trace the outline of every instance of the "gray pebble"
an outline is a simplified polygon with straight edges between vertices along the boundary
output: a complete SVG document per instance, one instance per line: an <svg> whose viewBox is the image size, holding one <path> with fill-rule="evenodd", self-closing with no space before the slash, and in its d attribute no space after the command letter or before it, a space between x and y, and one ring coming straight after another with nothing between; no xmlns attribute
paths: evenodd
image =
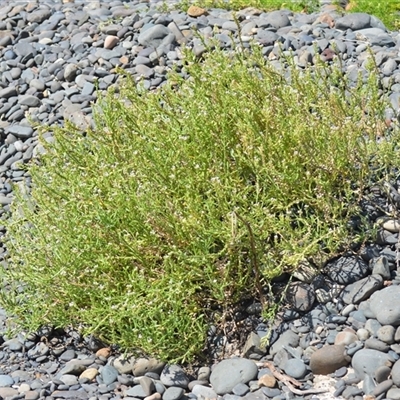
<svg viewBox="0 0 400 400"><path fill-rule="evenodd" d="M163 395L163 400L177 400L181 399L184 393L184 389L180 387L170 387L168 388L167 388Z"/></svg>
<svg viewBox="0 0 400 400"><path fill-rule="evenodd" d="M13 385L14 383L14 379L7 375L1 375L0 373L0 387L8 387Z"/></svg>
<svg viewBox="0 0 400 400"><path fill-rule="evenodd" d="M296 379L302 379L307 373L307 368L303 361L299 359L293 358L294 359L290 359L285 363L284 368L286 374Z"/></svg>

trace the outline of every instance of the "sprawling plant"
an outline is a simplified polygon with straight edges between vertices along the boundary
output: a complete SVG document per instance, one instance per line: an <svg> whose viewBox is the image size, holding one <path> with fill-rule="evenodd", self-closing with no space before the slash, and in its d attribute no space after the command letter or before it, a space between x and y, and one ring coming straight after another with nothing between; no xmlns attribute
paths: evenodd
<svg viewBox="0 0 400 400"><path fill-rule="evenodd" d="M359 213L359 200L373 168L375 174L394 159L395 132L386 140L382 122L385 105L381 98L377 75L372 71L351 86L339 65L299 69L287 58L284 75L264 59L259 48L254 46L251 51L238 49L230 55L216 48L201 62L188 51L184 60L185 79L177 72L172 72L166 85L154 92L145 91L127 76L119 81L119 90L100 98L95 108L96 128L83 133L70 122L63 128L53 128L55 141L42 143L47 152L29 166L33 182L31 197L20 196L14 203L12 219L8 226L9 267L3 274L3 304L22 327L34 330L44 323L62 327L71 324L127 348L136 348L168 360L190 360L204 346L210 307L221 305L228 306L248 296L259 296L266 310L274 305L265 300L266 288L271 279L285 271L295 271L304 260L313 261L315 265L344 248L356 236L347 222ZM384 136L378 145L377 135Z"/></svg>

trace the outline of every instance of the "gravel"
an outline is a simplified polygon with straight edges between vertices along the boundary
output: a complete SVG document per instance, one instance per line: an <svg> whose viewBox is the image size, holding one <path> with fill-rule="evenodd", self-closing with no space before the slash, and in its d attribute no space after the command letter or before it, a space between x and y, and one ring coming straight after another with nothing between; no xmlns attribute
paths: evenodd
<svg viewBox="0 0 400 400"><path fill-rule="evenodd" d="M243 306L241 321L248 321L244 346L236 346L234 332L221 333L210 328L209 349L216 362L184 368L178 365L168 365L152 358L129 357L91 337L81 337L76 331L44 329L36 334L7 337L5 329L7 322L6 312L0 309L0 399L122 399L171 400L222 397L226 400L252 399L333 399L337 398L362 399L362 394L400 400L400 320L396 298L400 295L397 256L400 221L387 217L381 225L377 242L366 246L359 255L345 255L329 263L327 269L316 276L296 276L297 280L289 287L287 308L269 325L260 318L260 304L255 302ZM68 118L83 128L93 125L91 103L96 101L95 84L101 90L112 88L119 82L115 67L120 66L151 90L165 84L167 71L176 66L183 76L181 45L186 44L198 57L205 52L204 44L193 34L194 28L206 37L215 36L228 51L231 47L231 38L247 47L252 39L263 46L263 55L280 68L278 43L286 51L293 51L296 63L301 67L314 60L316 46L323 60L330 61L339 51L350 78L355 81L359 72L364 73L368 45L372 46L376 63L382 75L382 84L396 110L400 107L400 32L389 32L377 18L361 13L343 16L332 8L329 0L321 1L322 11L312 14L296 14L285 10L265 13L249 8L237 13L240 29L230 11L192 7L187 11L161 11L161 4L173 6L174 1L89 1L83 0L55 2L48 0L32 2L3 0L0 5L0 194L0 216L5 218L13 198L12 185L25 179L29 188L31 181L23 166L42 151L36 131L27 120L27 113L39 124L62 124ZM394 181L389 191L391 202L384 193L377 193L379 208L367 204L370 220L376 220L399 203L398 183ZM262 347L260 338L270 334L270 346ZM0 261L4 262L6 247L0 243ZM388 111L388 122L398 117ZM236 357L223 359L224 352ZM6 231L1 226L0 236Z"/></svg>

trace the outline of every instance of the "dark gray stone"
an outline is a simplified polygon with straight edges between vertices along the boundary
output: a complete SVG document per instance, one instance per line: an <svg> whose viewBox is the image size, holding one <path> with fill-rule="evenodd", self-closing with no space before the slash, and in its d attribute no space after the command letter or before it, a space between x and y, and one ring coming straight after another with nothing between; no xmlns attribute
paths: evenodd
<svg viewBox="0 0 400 400"><path fill-rule="evenodd" d="M158 24L143 31L139 34L138 38L138 42L142 45L148 47L157 48L169 34L173 33L166 27L164 25Z"/></svg>
<svg viewBox="0 0 400 400"><path fill-rule="evenodd" d="M21 105L25 105L29 107L38 107L41 103L40 99L34 96L30 95L21 95L19 99L19 104Z"/></svg>
<svg viewBox="0 0 400 400"><path fill-rule="evenodd" d="M7 99L11 97L17 96L17 91L16 87L12 86L5 88L0 90L0 98L5 99Z"/></svg>
<svg viewBox="0 0 400 400"><path fill-rule="evenodd" d="M74 361L70 361L72 362L69 362L58 372L57 377L59 377L65 374L70 374L79 376L86 368L85 365L80 364Z"/></svg>
<svg viewBox="0 0 400 400"><path fill-rule="evenodd" d="M344 289L340 295L341 299L347 304L357 304L371 296L371 294L375 292L383 286L383 278L379 275L372 275L367 277L349 285Z"/></svg>
<svg viewBox="0 0 400 400"><path fill-rule="evenodd" d="M247 394L250 390L249 386L243 383L238 383L238 384L234 386L232 390L233 394L238 395L236 396L241 396L241 397Z"/></svg>
<svg viewBox="0 0 400 400"><path fill-rule="evenodd" d="M255 40L259 43L265 46L273 45L278 39L280 37L274 32L265 30L261 30L260 32L259 30L255 36Z"/></svg>
<svg viewBox="0 0 400 400"><path fill-rule="evenodd" d="M130 396L130 397L143 399L148 396L146 394L146 393L141 385L137 385L135 386L134 386L125 391L125 396Z"/></svg>
<svg viewBox="0 0 400 400"><path fill-rule="evenodd" d="M67 349L69 350L64 351L59 357L60 360L68 362L74 358L75 358L76 354L75 350L71 349Z"/></svg>
<svg viewBox="0 0 400 400"><path fill-rule="evenodd" d="M388 379L378 384L371 393L372 395L377 397L387 392L393 385L393 381L390 379Z"/></svg>
<svg viewBox="0 0 400 400"><path fill-rule="evenodd" d="M267 14L266 18L265 19L268 24L272 27L279 29L291 25L290 19L288 17L287 13L283 10L276 10L278 11L273 11Z"/></svg>
<svg viewBox="0 0 400 400"><path fill-rule="evenodd" d="M286 295L286 300L289 306L293 308L297 311L301 311L304 312L309 311L312 307L315 301L315 294L314 290L312 286L304 282L295 282L290 284L287 290Z"/></svg>
<svg viewBox="0 0 400 400"><path fill-rule="evenodd" d="M261 345L261 338L257 333L253 332L252 331L249 335L247 340L242 351L243 355L247 358L248 357L252 354L256 354L263 355L266 353L266 347Z"/></svg>
<svg viewBox="0 0 400 400"><path fill-rule="evenodd" d="M271 388L265 387L261 389L263 390L262 391L265 395L266 396L270 398L274 398L275 397L280 396L281 392L280 390L276 388Z"/></svg>
<svg viewBox="0 0 400 400"><path fill-rule="evenodd" d="M344 256L331 263L328 263L325 268L325 272L328 277L335 282L339 284L346 285L356 282L363 278L368 274L369 270L368 266L361 258L353 256L349 257Z"/></svg>
<svg viewBox="0 0 400 400"><path fill-rule="evenodd" d="M16 125L12 125L7 128L7 133L10 133L17 137L22 139L26 139L32 136L33 132L33 130L32 128L28 126Z"/></svg>
<svg viewBox="0 0 400 400"><path fill-rule="evenodd" d="M85 400L89 398L89 396L87 392L83 390L57 390L52 393L52 397L58 398L73 399Z"/></svg>
<svg viewBox="0 0 400 400"><path fill-rule="evenodd" d="M388 379L388 378L391 373L391 368L390 368L386 366L382 366L378 368L377 369L374 376L376 381L378 384Z"/></svg>
<svg viewBox="0 0 400 400"><path fill-rule="evenodd" d="M388 280L386 279L390 279L391 276L390 267L388 260L385 256L381 256L381 257L371 259L370 264L372 268L372 274L377 275L381 275L383 279Z"/></svg>
<svg viewBox="0 0 400 400"><path fill-rule="evenodd" d="M297 334L291 330L287 330L282 334L280 336L276 342L272 345L269 351L270 355L274 356L279 351L285 346L290 346L296 348L298 345L300 340L298 334Z"/></svg>
<svg viewBox="0 0 400 400"><path fill-rule="evenodd" d="M352 13L344 16L344 17L337 19L335 24L335 28L340 30L344 30L350 29L354 31L372 27L371 26L371 18L369 14L363 13Z"/></svg>
<svg viewBox="0 0 400 400"><path fill-rule="evenodd" d="M390 347L389 346L387 343L381 341L381 340L374 338L370 338L365 341L365 348L368 349L374 349L383 352L388 352Z"/></svg>
<svg viewBox="0 0 400 400"><path fill-rule="evenodd" d="M36 23L40 24L47 19L52 15L52 13L51 9L45 8L40 8L42 9L35 10L27 14L27 21L31 23Z"/></svg>

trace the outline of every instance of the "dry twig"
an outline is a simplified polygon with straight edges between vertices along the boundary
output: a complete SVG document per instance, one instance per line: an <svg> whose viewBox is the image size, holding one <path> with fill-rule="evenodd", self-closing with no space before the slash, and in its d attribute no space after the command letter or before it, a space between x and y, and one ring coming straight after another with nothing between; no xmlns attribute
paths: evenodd
<svg viewBox="0 0 400 400"><path fill-rule="evenodd" d="M293 386L301 386L302 383L293 378L278 371L275 367L271 362L263 362L261 366L266 367L271 371L275 378L284 383L289 389L293 393L298 395L302 395L315 394L327 392L327 390L323 389L313 389L303 390L297 389Z"/></svg>

